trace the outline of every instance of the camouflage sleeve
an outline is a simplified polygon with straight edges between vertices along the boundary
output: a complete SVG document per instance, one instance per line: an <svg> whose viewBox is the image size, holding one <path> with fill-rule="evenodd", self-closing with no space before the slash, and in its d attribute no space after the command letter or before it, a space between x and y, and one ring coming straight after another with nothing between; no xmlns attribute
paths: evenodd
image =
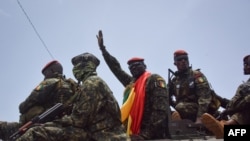
<svg viewBox="0 0 250 141"><path fill-rule="evenodd" d="M73 107L71 115L67 116L67 115L62 118L55 121L53 121L62 124L62 126L73 126L77 127L82 128L91 120L89 119L88 119L93 111L95 111L94 109L97 98L96 95L95 90L93 90L93 88L97 88L92 86L92 83L87 80L86 79L85 83L80 86L80 90L78 91L77 96L75 100L75 103Z"/></svg>
<svg viewBox="0 0 250 141"><path fill-rule="evenodd" d="M222 108L226 109L227 105L228 104L230 100L226 98L221 97L221 96L216 93L215 92L213 89L213 93L216 98L220 101L221 105Z"/></svg>
<svg viewBox="0 0 250 141"><path fill-rule="evenodd" d="M38 98L41 104L48 103L48 101L52 100L55 95L54 93L57 89L57 85L60 80L61 79L53 78L49 78L51 79L47 79L44 81L37 87L35 89L38 93Z"/></svg>
<svg viewBox="0 0 250 141"><path fill-rule="evenodd" d="M250 103L250 86L247 84L241 84L237 89L236 93L229 103L227 107L227 110L230 111L239 111L248 107Z"/></svg>
<svg viewBox="0 0 250 141"><path fill-rule="evenodd" d="M144 116L143 118L144 120L141 127L141 131L140 135L144 137L146 139L150 138L153 136L162 135L166 128L167 123L166 122L168 111L170 107L168 105L167 89L165 80L160 76L155 74L152 75L152 76L148 78L148 82L146 86L146 98L144 110Z"/></svg>
<svg viewBox="0 0 250 141"><path fill-rule="evenodd" d="M204 74L200 72L199 74L195 76L196 90L196 94L198 97L198 102L199 106L197 114L197 117L200 117L203 113L207 112L209 104L210 104L212 99L211 90L208 82Z"/></svg>
<svg viewBox="0 0 250 141"><path fill-rule="evenodd" d="M19 106L19 112L22 114L26 113L28 110L36 104L39 103L38 98L38 92L34 90L33 90L29 96L24 100L26 101L21 102Z"/></svg>
<svg viewBox="0 0 250 141"><path fill-rule="evenodd" d="M39 105L44 106L44 103L46 103L48 99L52 99L50 98L54 95L50 93L55 89L57 79L47 79L43 81L34 89L33 90L29 96L19 105L19 109L20 113L24 113L28 110L35 105Z"/></svg>
<svg viewBox="0 0 250 141"><path fill-rule="evenodd" d="M102 51L102 54L106 63L112 72L116 77L123 85L125 87L133 80L132 76L127 73L121 68L120 64L116 58L109 53L106 49L105 47Z"/></svg>
<svg viewBox="0 0 250 141"><path fill-rule="evenodd" d="M102 79L96 76L91 76L85 80L81 86L81 88L80 93L79 93L72 111L72 113L70 116L66 116L61 119L57 121L64 125L68 125L77 127L82 128L87 128L92 131L104 127L109 124L105 124L106 119L110 119L113 123L115 119L111 119L111 117L107 118L108 113L109 114L105 108L106 98L108 94L112 93L110 89L105 86L107 86ZM119 121L120 123L120 117L118 117ZM118 107L118 112L120 112L119 108ZM121 116L118 113L117 116Z"/></svg>

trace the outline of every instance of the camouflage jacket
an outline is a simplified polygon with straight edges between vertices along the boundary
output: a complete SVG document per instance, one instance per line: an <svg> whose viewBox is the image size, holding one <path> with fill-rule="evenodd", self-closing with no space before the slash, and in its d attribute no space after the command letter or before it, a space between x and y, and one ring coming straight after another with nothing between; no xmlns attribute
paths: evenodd
<svg viewBox="0 0 250 141"><path fill-rule="evenodd" d="M171 106L175 107L178 103L183 102L194 103L198 105L198 109L197 116L200 117L203 113L207 112L210 103L212 98L211 91L209 84L204 74L199 70L193 70L190 66L190 69L186 72L182 74L178 74L178 72L175 73L175 75L171 81L170 79L169 86L170 102Z"/></svg>
<svg viewBox="0 0 250 141"><path fill-rule="evenodd" d="M146 85L145 105L144 108L143 117L140 130L140 135L144 137L146 139L155 139L164 138L165 131L166 127L164 126L168 125L165 123L167 118L168 108L168 101L166 83L165 81L160 75L156 74L150 74L152 75L147 78ZM135 81L132 76L125 72L121 67L119 63L116 58L112 56L105 50L103 50L103 56L107 64L112 72L116 77L123 85L125 88L128 84L129 85Z"/></svg>
<svg viewBox="0 0 250 141"><path fill-rule="evenodd" d="M88 77L83 81L79 91L77 94L76 101L72 110L72 114L68 116L64 116L63 118L56 121L60 123L64 126L71 126L83 129L90 134L93 139L99 139L103 137L97 136L100 134L105 135L107 130L108 131L107 135L110 135L110 131L114 133L121 129L125 135L125 131L120 120L121 115L118 103L115 98L112 92L106 83L99 77L94 75Z"/></svg>
<svg viewBox="0 0 250 141"><path fill-rule="evenodd" d="M228 104L226 109L229 111L234 111L233 113L242 111L247 110L244 112L248 112L248 108L250 105L250 79L248 79L248 81L240 85L239 86L237 89L236 93L232 99L230 100L229 104Z"/></svg>
<svg viewBox="0 0 250 141"><path fill-rule="evenodd" d="M57 103L62 103L68 106L72 104L73 100L73 97L77 88L77 83L72 79L66 79L63 77L59 77L57 78L49 78L42 81L31 93L19 106L19 110L21 114L20 117L20 121L21 123L25 123L29 121L35 116L40 114Z"/></svg>

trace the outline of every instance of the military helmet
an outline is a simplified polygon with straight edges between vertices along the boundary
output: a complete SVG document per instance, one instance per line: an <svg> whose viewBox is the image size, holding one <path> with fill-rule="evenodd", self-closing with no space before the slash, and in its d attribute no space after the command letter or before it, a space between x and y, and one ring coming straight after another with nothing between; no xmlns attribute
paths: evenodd
<svg viewBox="0 0 250 141"><path fill-rule="evenodd" d="M46 77L48 75L55 74L53 73L59 74L63 74L63 68L61 64L56 60L52 60L54 61L51 61L45 65L43 69L42 70L42 74Z"/></svg>
<svg viewBox="0 0 250 141"><path fill-rule="evenodd" d="M73 65L75 66L76 65L79 63L85 63L90 61L94 63L96 66L97 67L100 63L99 59L97 57L90 53L86 52L87 53L83 53L72 58L72 60L71 60Z"/></svg>

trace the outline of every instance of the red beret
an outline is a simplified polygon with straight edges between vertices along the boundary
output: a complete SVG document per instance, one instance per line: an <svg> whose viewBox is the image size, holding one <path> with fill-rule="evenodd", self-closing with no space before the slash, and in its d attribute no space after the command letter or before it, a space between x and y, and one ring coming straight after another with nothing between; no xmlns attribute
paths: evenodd
<svg viewBox="0 0 250 141"><path fill-rule="evenodd" d="M45 70L46 69L53 64L58 63L60 63L56 60L54 60L46 64L42 70L42 74Z"/></svg>
<svg viewBox="0 0 250 141"><path fill-rule="evenodd" d="M174 53L174 57L176 57L182 55L188 55L188 53L184 50L176 50Z"/></svg>
<svg viewBox="0 0 250 141"><path fill-rule="evenodd" d="M134 62L140 62L145 60L142 58L136 57L132 57L134 58L129 59L127 63L129 65Z"/></svg>

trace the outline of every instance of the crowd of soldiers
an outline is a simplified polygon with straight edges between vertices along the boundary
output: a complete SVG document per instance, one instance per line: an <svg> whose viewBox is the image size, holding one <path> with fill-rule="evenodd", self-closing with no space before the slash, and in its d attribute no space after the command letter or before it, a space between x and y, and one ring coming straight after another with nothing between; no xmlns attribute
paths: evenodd
<svg viewBox="0 0 250 141"><path fill-rule="evenodd" d="M208 134L213 135L218 139L223 138L224 132L224 125L246 124L250 124L250 119L249 114L245 111L250 104L250 79L239 86L233 98L229 100L218 95L211 88L206 76L198 69L194 69L190 66L188 54L185 50L175 50L173 58L177 71L169 70L169 76L168 81L158 74L149 72L143 58L137 57L130 58L127 63L131 74L124 71L117 59L108 52L104 43L102 31L100 30L96 36L100 50L106 63L111 71L124 87L123 100L121 107L119 106L117 101L108 85L97 73L97 68L101 61L93 54L86 52L73 57L71 61L73 66L72 72L76 80L70 78L66 78L63 72L63 68L59 61L54 60L45 65L42 71L44 78L23 102L19 105L20 119L18 122L12 122L0 121L0 139L5 140L28 141L43 141L47 140L54 141L80 141L84 140L89 141L126 141L164 139L170 138L170 132L168 126L169 121L180 121L185 119L189 120L198 125L204 125L205 129ZM11 135L17 131L27 123L50 108L57 103L63 103L63 111L49 120L43 123L34 123L32 126L25 128L20 136L10 139ZM250 74L250 55L243 57L244 71L245 76ZM224 108L224 111L219 111L220 106Z"/></svg>

